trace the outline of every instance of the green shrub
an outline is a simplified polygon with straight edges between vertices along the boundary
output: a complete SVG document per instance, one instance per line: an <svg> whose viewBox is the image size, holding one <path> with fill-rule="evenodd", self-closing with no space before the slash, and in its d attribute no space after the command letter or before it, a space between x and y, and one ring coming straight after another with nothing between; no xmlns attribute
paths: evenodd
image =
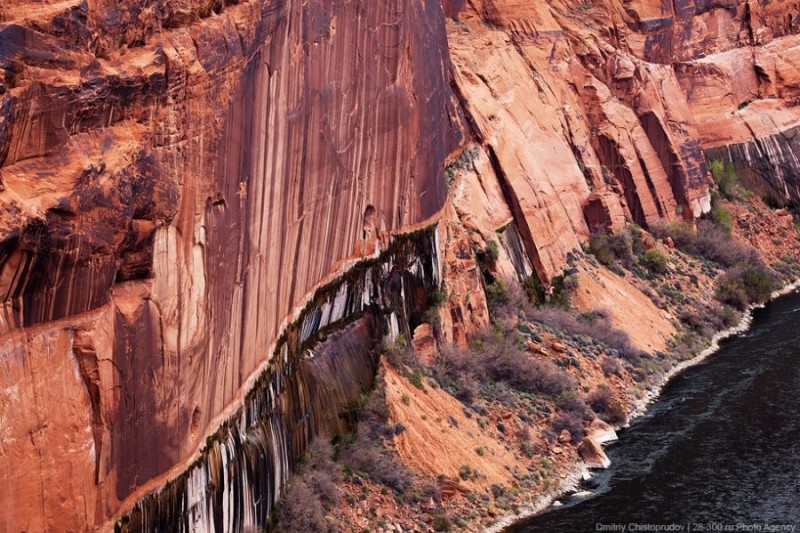
<svg viewBox="0 0 800 533"><path fill-rule="evenodd" d="M499 257L499 248L498 243L494 240L489 240L486 244L485 252L487 261L491 264L495 264Z"/></svg>
<svg viewBox="0 0 800 533"><path fill-rule="evenodd" d="M722 327L721 329L725 328L729 328L733 326L738 323L741 317L739 313L729 305L725 305L720 308L718 307L713 308L717 310L716 319L721 323Z"/></svg>
<svg viewBox="0 0 800 533"><path fill-rule="evenodd" d="M720 278L717 285L717 298L723 302L741 310L751 304L763 302L767 299L775 288L775 283L769 272L762 266L758 264L742 264L731 269Z"/></svg>
<svg viewBox="0 0 800 533"><path fill-rule="evenodd" d="M446 289L443 284L440 288L438 288L430 293L430 305L434 306L438 306L444 303L448 300L448 294Z"/></svg>
<svg viewBox="0 0 800 533"><path fill-rule="evenodd" d="M642 235L644 231L642 228L635 224L628 224L624 230L629 233L631 238L631 243L633 254L638 256L642 254L645 250Z"/></svg>
<svg viewBox="0 0 800 533"><path fill-rule="evenodd" d="M724 162L720 160L712 160L709 164L709 169L720 194L729 199L737 199L742 196L742 192L735 166L730 162Z"/></svg>
<svg viewBox="0 0 800 533"><path fill-rule="evenodd" d="M450 520L444 513L434 516L431 523L431 527L437 532L448 532L452 531L452 525Z"/></svg>
<svg viewBox="0 0 800 533"><path fill-rule="evenodd" d="M577 277L573 275L566 275L562 274L554 277L551 285L552 291L547 305L565 308L569 307L571 295L577 287L578 284Z"/></svg>
<svg viewBox="0 0 800 533"><path fill-rule="evenodd" d="M507 282L503 279L495 278L492 282L485 285L486 300L490 313L493 322L501 322L505 320L517 317L521 310L530 306L530 302L521 285L515 280ZM490 276L487 276L488 280L494 279Z"/></svg>
<svg viewBox="0 0 800 533"><path fill-rule="evenodd" d="M507 285L504 280L497 278L493 282L487 285L486 294L489 304L500 304L510 302L510 293Z"/></svg>
<svg viewBox="0 0 800 533"><path fill-rule="evenodd" d="M733 221L731 213L727 209L722 206L716 206L711 213L711 218L713 222L718 228L722 229L725 233L730 234L733 226Z"/></svg>
<svg viewBox="0 0 800 533"><path fill-rule="evenodd" d="M640 264L647 270L650 275L655 275L664 274L669 271L667 258L663 252L653 248L644 252L640 259Z"/></svg>
<svg viewBox="0 0 800 533"><path fill-rule="evenodd" d="M623 404L618 400L614 400L606 411L601 414L601 418L608 423L614 425L621 425L627 423L627 416Z"/></svg>
<svg viewBox="0 0 800 533"><path fill-rule="evenodd" d="M608 266L616 263L616 257L612 250L607 243L607 238L605 234L598 234L592 237L588 251L591 254L602 264Z"/></svg>
<svg viewBox="0 0 800 533"><path fill-rule="evenodd" d="M404 374L411 384L412 384L417 388L421 390L426 390L422 379L422 375L419 369L415 369L411 372L408 372Z"/></svg>
<svg viewBox="0 0 800 533"><path fill-rule="evenodd" d="M495 499L503 497L506 493L506 489L502 485L496 484L492 484L490 488L491 492Z"/></svg>
<svg viewBox="0 0 800 533"><path fill-rule="evenodd" d="M524 456L528 458L532 458L534 454L534 447L530 440L522 440L519 445L520 451Z"/></svg>
<svg viewBox="0 0 800 533"><path fill-rule="evenodd" d="M445 179L448 186L450 186L456 175L458 170L467 169L472 166L473 161L479 154L479 149L473 145L464 149L457 159L448 165L444 170Z"/></svg>
<svg viewBox="0 0 800 533"><path fill-rule="evenodd" d="M545 299L545 287L535 274L526 278L523 282L523 288L530 302L536 304L544 303Z"/></svg>
<svg viewBox="0 0 800 533"><path fill-rule="evenodd" d="M589 247L587 251L594 256L602 264L610 267L620 263L624 266L630 268L633 264L633 246L631 234L627 231L610 234L602 233L595 233L591 238Z"/></svg>

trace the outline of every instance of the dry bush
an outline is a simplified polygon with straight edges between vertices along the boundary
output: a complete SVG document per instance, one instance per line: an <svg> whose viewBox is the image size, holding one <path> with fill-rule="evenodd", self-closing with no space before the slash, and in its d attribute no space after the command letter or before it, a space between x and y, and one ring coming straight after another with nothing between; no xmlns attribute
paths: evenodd
<svg viewBox="0 0 800 533"><path fill-rule="evenodd" d="M282 533L332 533L337 530L330 521L326 518L323 506L315 493L304 480L298 478L291 481L288 486L286 492L281 501L277 513L278 531Z"/></svg>
<svg viewBox="0 0 800 533"><path fill-rule="evenodd" d="M432 374L440 385L451 394L465 403L471 403L481 383L488 384L504 383L522 392L533 393L554 397L577 386L577 382L565 371L549 361L538 361L527 354L522 347L521 339L515 330L509 326L498 325L481 333L469 351L462 352L452 347L443 347L431 367Z"/></svg>
<svg viewBox="0 0 800 533"><path fill-rule="evenodd" d="M424 480L420 486L419 493L421 498L422 498L427 502L431 501L435 504L441 504L442 500L442 494L441 489L437 483L429 480Z"/></svg>
<svg viewBox="0 0 800 533"><path fill-rule="evenodd" d="M279 503L277 513L278 531L285 533L305 533L310 532L331 533L337 530L334 524L326 518L326 513L338 505L340 493L337 483L339 479L339 468L333 460L333 451L328 438L324 436L318 436L313 440L306 453L297 474L289 483Z"/></svg>
<svg viewBox="0 0 800 533"><path fill-rule="evenodd" d="M613 375L622 376L623 370L623 366L617 358L606 356L601 363L601 368L605 376L606 377L610 377Z"/></svg>
<svg viewBox="0 0 800 533"><path fill-rule="evenodd" d="M564 429L569 431L571 438L571 442L575 444L579 443L585 435L585 430L583 426L583 418L581 414L573 412L564 412L555 416L551 421L551 426L557 437Z"/></svg>
<svg viewBox="0 0 800 533"><path fill-rule="evenodd" d="M406 492L412 485L413 479L410 473L390 457L387 451L381 448L379 443L369 438L367 434L359 429L359 433L355 440L343 446L340 453L340 458L346 467L355 472L359 472L373 481L382 484L400 494Z"/></svg>
<svg viewBox="0 0 800 533"><path fill-rule="evenodd" d="M717 332L734 326L740 320L740 315L734 308L729 305L721 305L705 305L698 310L682 310L679 314L679 320L690 327L701 336L710 337Z"/></svg>
<svg viewBox="0 0 800 533"><path fill-rule="evenodd" d="M515 388L524 392L537 393L550 396L556 396L577 386L577 382L565 371L549 361L538 361L529 356L521 346L521 341L516 331L504 328L496 328L481 335L473 350L477 366L489 380L496 382L504 382Z"/></svg>
<svg viewBox="0 0 800 533"><path fill-rule="evenodd" d="M693 231L688 223L654 224L651 228L652 233L658 238L663 239L667 237L671 237L676 247L683 252L710 260L724 267L729 268L740 263L750 263L757 262L757 252L752 248L737 241L723 228L708 220L700 220L697 225L697 230Z"/></svg>
<svg viewBox="0 0 800 533"><path fill-rule="evenodd" d="M401 335L396 340L393 346L385 346L382 352L385 357L395 369L402 371L407 367L412 368L417 366L418 362L413 348L406 342L405 338Z"/></svg>
<svg viewBox="0 0 800 533"><path fill-rule="evenodd" d="M615 396L613 392L606 386L601 386L589 395L588 402L592 410L603 420L611 424L624 424L627 420L627 416L623 405Z"/></svg>
<svg viewBox="0 0 800 533"><path fill-rule="evenodd" d="M621 356L630 361L634 361L638 359L640 351L632 346L627 333L615 328L605 311L599 310L590 313L578 314L573 311L549 307L540 307L528 311L528 318L565 333L576 335L585 335L602 342L610 348L617 350Z"/></svg>
<svg viewBox="0 0 800 533"><path fill-rule="evenodd" d="M387 424L389 420L389 413L385 395L385 389L378 387L359 402L358 421L356 433L340 447L339 458L346 467L353 471L359 472L376 482L380 483L402 494L412 485L412 475L391 457L390 452L383 447L382 440L387 434ZM391 426L391 435L397 432L397 426Z"/></svg>
<svg viewBox="0 0 800 533"><path fill-rule="evenodd" d="M306 453L306 464L302 471L302 475L305 480L319 498L324 509L329 510L337 504L340 494L337 483L340 478L339 468L333 458L333 449L328 438L324 436L317 436L312 442Z"/></svg>
<svg viewBox="0 0 800 533"><path fill-rule="evenodd" d="M475 367L476 362L474 356L470 353L463 353L453 346L449 345L441 348L430 369L434 377L443 389L467 405L472 403L479 388L478 376L481 370Z"/></svg>
<svg viewBox="0 0 800 533"><path fill-rule="evenodd" d="M592 410L599 414L607 410L610 406L614 399L614 393L607 387L600 387L590 394L587 400Z"/></svg>
<svg viewBox="0 0 800 533"><path fill-rule="evenodd" d="M585 403L576 390L570 390L560 393L556 400L556 406L564 412L572 413L576 415L580 415L582 419L589 420L594 418L587 407Z"/></svg>

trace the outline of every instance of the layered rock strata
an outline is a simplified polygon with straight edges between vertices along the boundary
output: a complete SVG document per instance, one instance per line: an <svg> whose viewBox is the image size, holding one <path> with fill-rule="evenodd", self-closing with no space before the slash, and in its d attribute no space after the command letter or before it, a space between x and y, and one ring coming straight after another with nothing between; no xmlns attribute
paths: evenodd
<svg viewBox="0 0 800 533"><path fill-rule="evenodd" d="M0 467L8 481L0 490L0 530L87 530L107 525L146 493L181 475L225 420L235 420L286 330L315 305L316 290L343 277L364 258L379 257L400 235L441 221L438 247L449 296L440 339L466 344L472 331L488 323L481 275L472 250L500 241L497 277L534 276L547 287L568 265L567 259L594 231L696 218L711 207L706 157L731 161L747 184L778 205L797 205L798 24L791 2L510 0L350 2L346 1L88 0L47 1L11 0L0 6ZM466 173L448 206L446 169ZM418 316L388 321L410 339ZM323 314L305 326L319 329Z"/></svg>

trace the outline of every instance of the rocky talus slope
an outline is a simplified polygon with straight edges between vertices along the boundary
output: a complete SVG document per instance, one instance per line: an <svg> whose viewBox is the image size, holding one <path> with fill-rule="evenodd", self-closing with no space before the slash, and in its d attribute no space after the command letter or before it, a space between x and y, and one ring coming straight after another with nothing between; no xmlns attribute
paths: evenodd
<svg viewBox="0 0 800 533"><path fill-rule="evenodd" d="M602 302L615 326L628 331L635 346L653 352L667 349L674 308L656 310L646 288L619 279L581 254L593 232L694 220L712 209L710 159L730 161L743 184L773 207L794 209L800 201L800 110L800 9L791 1L511 0L306 0L4 0L0 6L0 473L0 531L105 531L153 490L170 501L163 523L190 529L237 529L264 524L289 470L314 433L341 429L338 410L356 397L369 379L347 364L336 365L337 353L362 361L380 336L412 338L443 279L448 293L440 308L435 343L467 346L490 321L484 291L488 278L533 280L547 290L580 261L583 291L573 304L591 311ZM283 462L264 466L273 484L257 490L214 465L235 464L246 470L266 456ZM784 212L764 254L772 262L793 250L791 216ZM765 206L737 209L735 231L759 245ZM223 523L223 498L248 506L255 493L270 498L255 512ZM491 241L500 241L499 255L486 273L480 257ZM404 394L400 375L390 382L389 398ZM437 466L423 457L417 467L434 476ZM344 340L334 332L346 325L354 339Z"/></svg>

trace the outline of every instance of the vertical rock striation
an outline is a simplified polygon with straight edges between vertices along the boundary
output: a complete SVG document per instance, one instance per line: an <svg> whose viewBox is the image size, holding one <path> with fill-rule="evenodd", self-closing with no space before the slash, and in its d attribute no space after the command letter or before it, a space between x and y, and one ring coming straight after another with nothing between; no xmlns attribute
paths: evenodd
<svg viewBox="0 0 800 533"><path fill-rule="evenodd" d="M461 140L458 116L450 102L447 47L442 8L435 2L164 1L5 3L0 12L0 286L2 299L0 401L5 419L0 466L10 481L0 493L0 530L90 529L101 525L148 491L181 472L210 433L235 412L271 355L282 332L319 287L345 273L355 261L387 249L392 235L435 222L444 203L443 161ZM45 369L49 364L78 378L54 388ZM46 410L62 396L74 401L60 403L57 421ZM73 481L70 487L54 482L67 472Z"/></svg>
<svg viewBox="0 0 800 533"><path fill-rule="evenodd" d="M370 379L369 349L378 329L410 335L443 269L452 278L442 337L463 344L488 319L473 249L495 238L509 261L499 276L536 276L545 286L562 273L568 256L598 230L697 218L711 206L706 158L732 160L746 183L778 205L798 205L799 17L790 1L647 1L389 0L384 2L324 0L6 0L0 10L0 468L7 482L0 489L0 530L88 530L104 527L150 492L129 517L131 530L183 527L221 530L261 523L277 495L283 476L312 433L337 430L340 422L320 401L339 407ZM444 166L464 172L448 206ZM306 360L311 343L346 325L350 340L332 336ZM333 396L316 392L329 377ZM244 511L247 500L261 502L251 515ZM439 223L436 233L413 233ZM368 306L374 318L359 318Z"/></svg>
<svg viewBox="0 0 800 533"><path fill-rule="evenodd" d="M279 340L269 368L263 372L244 400L243 406L208 440L199 458L191 467L160 490L147 496L117 523L120 531L241 531L248 527L262 528L266 525L283 486L313 436L338 434L348 430L347 410L371 384L377 360L375 350L383 331L391 341L398 333L393 327L408 338L419 323L422 311L429 306L430 294L441 282L441 266L437 226L395 240L388 251L376 259L363 262L350 271L347 276L317 291L311 304Z"/></svg>

